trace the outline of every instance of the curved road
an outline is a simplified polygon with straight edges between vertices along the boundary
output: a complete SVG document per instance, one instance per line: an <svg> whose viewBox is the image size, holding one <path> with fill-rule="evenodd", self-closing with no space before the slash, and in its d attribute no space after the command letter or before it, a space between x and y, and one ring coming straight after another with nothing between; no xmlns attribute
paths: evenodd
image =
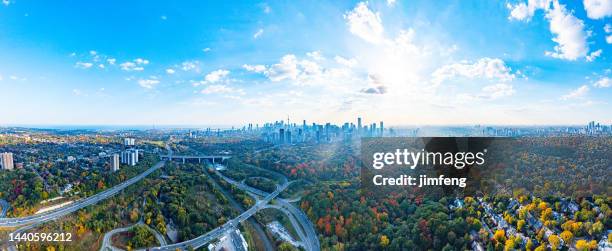
<svg viewBox="0 0 612 251"><path fill-rule="evenodd" d="M109 250L114 251L118 251L123 250L112 246L111 240L112 236L118 233L129 231L132 228L138 225L142 224L142 222L138 222L138 223L126 227L118 228L112 230L108 232L104 235L103 242L100 249L102 251L107 251Z"/></svg>
<svg viewBox="0 0 612 251"><path fill-rule="evenodd" d="M301 240L297 242L297 245L303 246L306 250L310 250L308 245L307 247L304 241L304 240L308 239L297 221L293 215L286 209L278 205L267 205L267 208L271 208L279 210L285 214L287 216L296 232L300 239Z"/></svg>
<svg viewBox="0 0 612 251"><path fill-rule="evenodd" d="M151 248L148 250L186 250L190 248L196 249L203 246L213 240L216 239L230 231L234 229L242 222L246 220L252 216L261 209L265 208L265 205L280 194L284 190L293 182L288 182L278 186L276 190L265 197L260 201L258 201L255 205L244 212L237 217L231 220L207 233L193 239L186 241L169 245Z"/></svg>
<svg viewBox="0 0 612 251"><path fill-rule="evenodd" d="M263 245L265 250L274 250L271 242L265 233L261 225L253 218L249 218L247 221L250 223L258 237L261 241ZM221 186L218 183L213 177L211 177L209 173L205 171L205 175L212 181L213 185L217 187L228 199L231 205L235 208L240 212L246 211L241 204L240 204ZM236 235L234 232L232 236Z"/></svg>
<svg viewBox="0 0 612 251"><path fill-rule="evenodd" d="M110 231L105 234L103 239L103 243L100 249L100 251L120 251L124 249L117 248L112 245L111 240L112 236L118 233L124 232L128 231L133 228L140 225L144 226L150 231L153 233L160 245L166 245L167 243L164 237L160 233L155 230L150 228L148 225L144 224L141 219L138 223L125 227L114 229Z"/></svg>
<svg viewBox="0 0 612 251"><path fill-rule="evenodd" d="M302 211L285 200L280 198L276 200L284 210L280 210L286 213L289 213L295 217L300 223L301 229L299 225L294 225L294 227L300 236L306 250L312 250L316 251L320 250L320 243L313 224L308 218ZM268 195L267 193L258 189L249 186L241 182L235 181L225 176L219 172L216 173L226 181L234 185L243 190L245 190L253 194L260 196L264 196ZM300 231L303 229L304 232Z"/></svg>

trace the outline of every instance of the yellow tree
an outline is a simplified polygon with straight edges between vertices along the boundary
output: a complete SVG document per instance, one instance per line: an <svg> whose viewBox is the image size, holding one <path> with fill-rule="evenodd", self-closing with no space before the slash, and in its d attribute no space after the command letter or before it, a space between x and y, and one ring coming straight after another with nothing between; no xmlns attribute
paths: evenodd
<svg viewBox="0 0 612 251"><path fill-rule="evenodd" d="M525 224L525 220L521 220L523 219L517 221L517 229L518 231L522 231L523 228Z"/></svg>
<svg viewBox="0 0 612 251"><path fill-rule="evenodd" d="M535 251L546 251L546 246L543 244L542 244L536 248Z"/></svg>
<svg viewBox="0 0 612 251"><path fill-rule="evenodd" d="M530 238L529 238L526 244L526 249L527 251L531 251L533 248L533 243Z"/></svg>
<svg viewBox="0 0 612 251"><path fill-rule="evenodd" d="M590 242L589 240L588 247L591 250L596 250L598 245L597 246L597 242L595 240L591 240Z"/></svg>
<svg viewBox="0 0 612 251"><path fill-rule="evenodd" d="M600 234L601 233L602 233L604 228L602 223L599 221L595 222L592 226L592 233L596 235Z"/></svg>
<svg viewBox="0 0 612 251"><path fill-rule="evenodd" d="M380 238L380 244L382 247L386 247L388 246L390 241L389 240L387 236L386 235L382 235Z"/></svg>
<svg viewBox="0 0 612 251"><path fill-rule="evenodd" d="M497 229L494 235L494 239L499 243L505 243L506 239L505 235L505 231L502 229Z"/></svg>
<svg viewBox="0 0 612 251"><path fill-rule="evenodd" d="M543 210L541 214L541 221L546 221L551 218L552 214L552 210L551 208L547 208Z"/></svg>
<svg viewBox="0 0 612 251"><path fill-rule="evenodd" d="M556 235L553 234L548 237L548 242L551 246L553 250L557 250L560 246L560 238Z"/></svg>
<svg viewBox="0 0 612 251"><path fill-rule="evenodd" d="M543 211L547 209L547 205L546 202L540 202L538 205L538 209L541 211Z"/></svg>
<svg viewBox="0 0 612 251"><path fill-rule="evenodd" d="M588 249L588 244L586 240L585 240L582 239L577 241L575 246L578 251L587 251Z"/></svg>
<svg viewBox="0 0 612 251"><path fill-rule="evenodd" d="M573 234L569 231L566 230L564 231L560 234L560 236L566 244L567 243L571 243L571 242L573 238Z"/></svg>
<svg viewBox="0 0 612 251"><path fill-rule="evenodd" d="M505 251L509 251L514 250L515 244L515 243L513 239L509 239L507 240L506 240L504 248Z"/></svg>

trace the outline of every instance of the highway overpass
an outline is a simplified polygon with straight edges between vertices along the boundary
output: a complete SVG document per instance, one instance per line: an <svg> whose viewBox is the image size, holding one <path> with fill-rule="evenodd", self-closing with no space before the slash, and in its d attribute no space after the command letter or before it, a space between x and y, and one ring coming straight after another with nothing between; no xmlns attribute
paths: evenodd
<svg viewBox="0 0 612 251"><path fill-rule="evenodd" d="M193 161L199 163L205 162L214 164L218 163L222 163L231 158L231 156L227 155L160 155L161 160L167 160L180 161L183 163L189 162Z"/></svg>

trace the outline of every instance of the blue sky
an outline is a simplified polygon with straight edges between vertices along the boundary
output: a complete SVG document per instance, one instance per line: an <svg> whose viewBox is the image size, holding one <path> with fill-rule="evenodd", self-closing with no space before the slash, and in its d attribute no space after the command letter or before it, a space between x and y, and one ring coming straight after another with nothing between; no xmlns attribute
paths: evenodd
<svg viewBox="0 0 612 251"><path fill-rule="evenodd" d="M359 115L367 121L385 120L388 125L499 124L583 124L591 120L612 124L611 96L612 0L563 1L547 0L515 1L290 1L259 2L251 1L214 2L198 1L112 1L62 2L2 0L0 9L0 124L219 125L238 125L283 119L288 116L296 121L335 122L353 121Z"/></svg>

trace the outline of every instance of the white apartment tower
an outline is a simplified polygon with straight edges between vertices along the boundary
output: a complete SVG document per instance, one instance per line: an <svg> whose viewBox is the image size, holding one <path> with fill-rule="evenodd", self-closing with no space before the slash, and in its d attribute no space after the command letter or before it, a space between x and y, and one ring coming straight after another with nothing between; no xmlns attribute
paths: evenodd
<svg viewBox="0 0 612 251"><path fill-rule="evenodd" d="M138 156L138 150L134 149L128 149L130 150L126 150L121 153L121 163L127 164L131 166L135 166L138 162L139 161Z"/></svg>
<svg viewBox="0 0 612 251"><path fill-rule="evenodd" d="M13 153L6 152L4 153L0 153L0 162L2 169L9 170L13 170L14 168L13 157Z"/></svg>
<svg viewBox="0 0 612 251"><path fill-rule="evenodd" d="M124 145L127 146L134 146L135 144L135 139L133 138L124 138Z"/></svg>
<svg viewBox="0 0 612 251"><path fill-rule="evenodd" d="M120 158L119 154L113 154L111 158L111 170L114 172L119 170L120 168Z"/></svg>

